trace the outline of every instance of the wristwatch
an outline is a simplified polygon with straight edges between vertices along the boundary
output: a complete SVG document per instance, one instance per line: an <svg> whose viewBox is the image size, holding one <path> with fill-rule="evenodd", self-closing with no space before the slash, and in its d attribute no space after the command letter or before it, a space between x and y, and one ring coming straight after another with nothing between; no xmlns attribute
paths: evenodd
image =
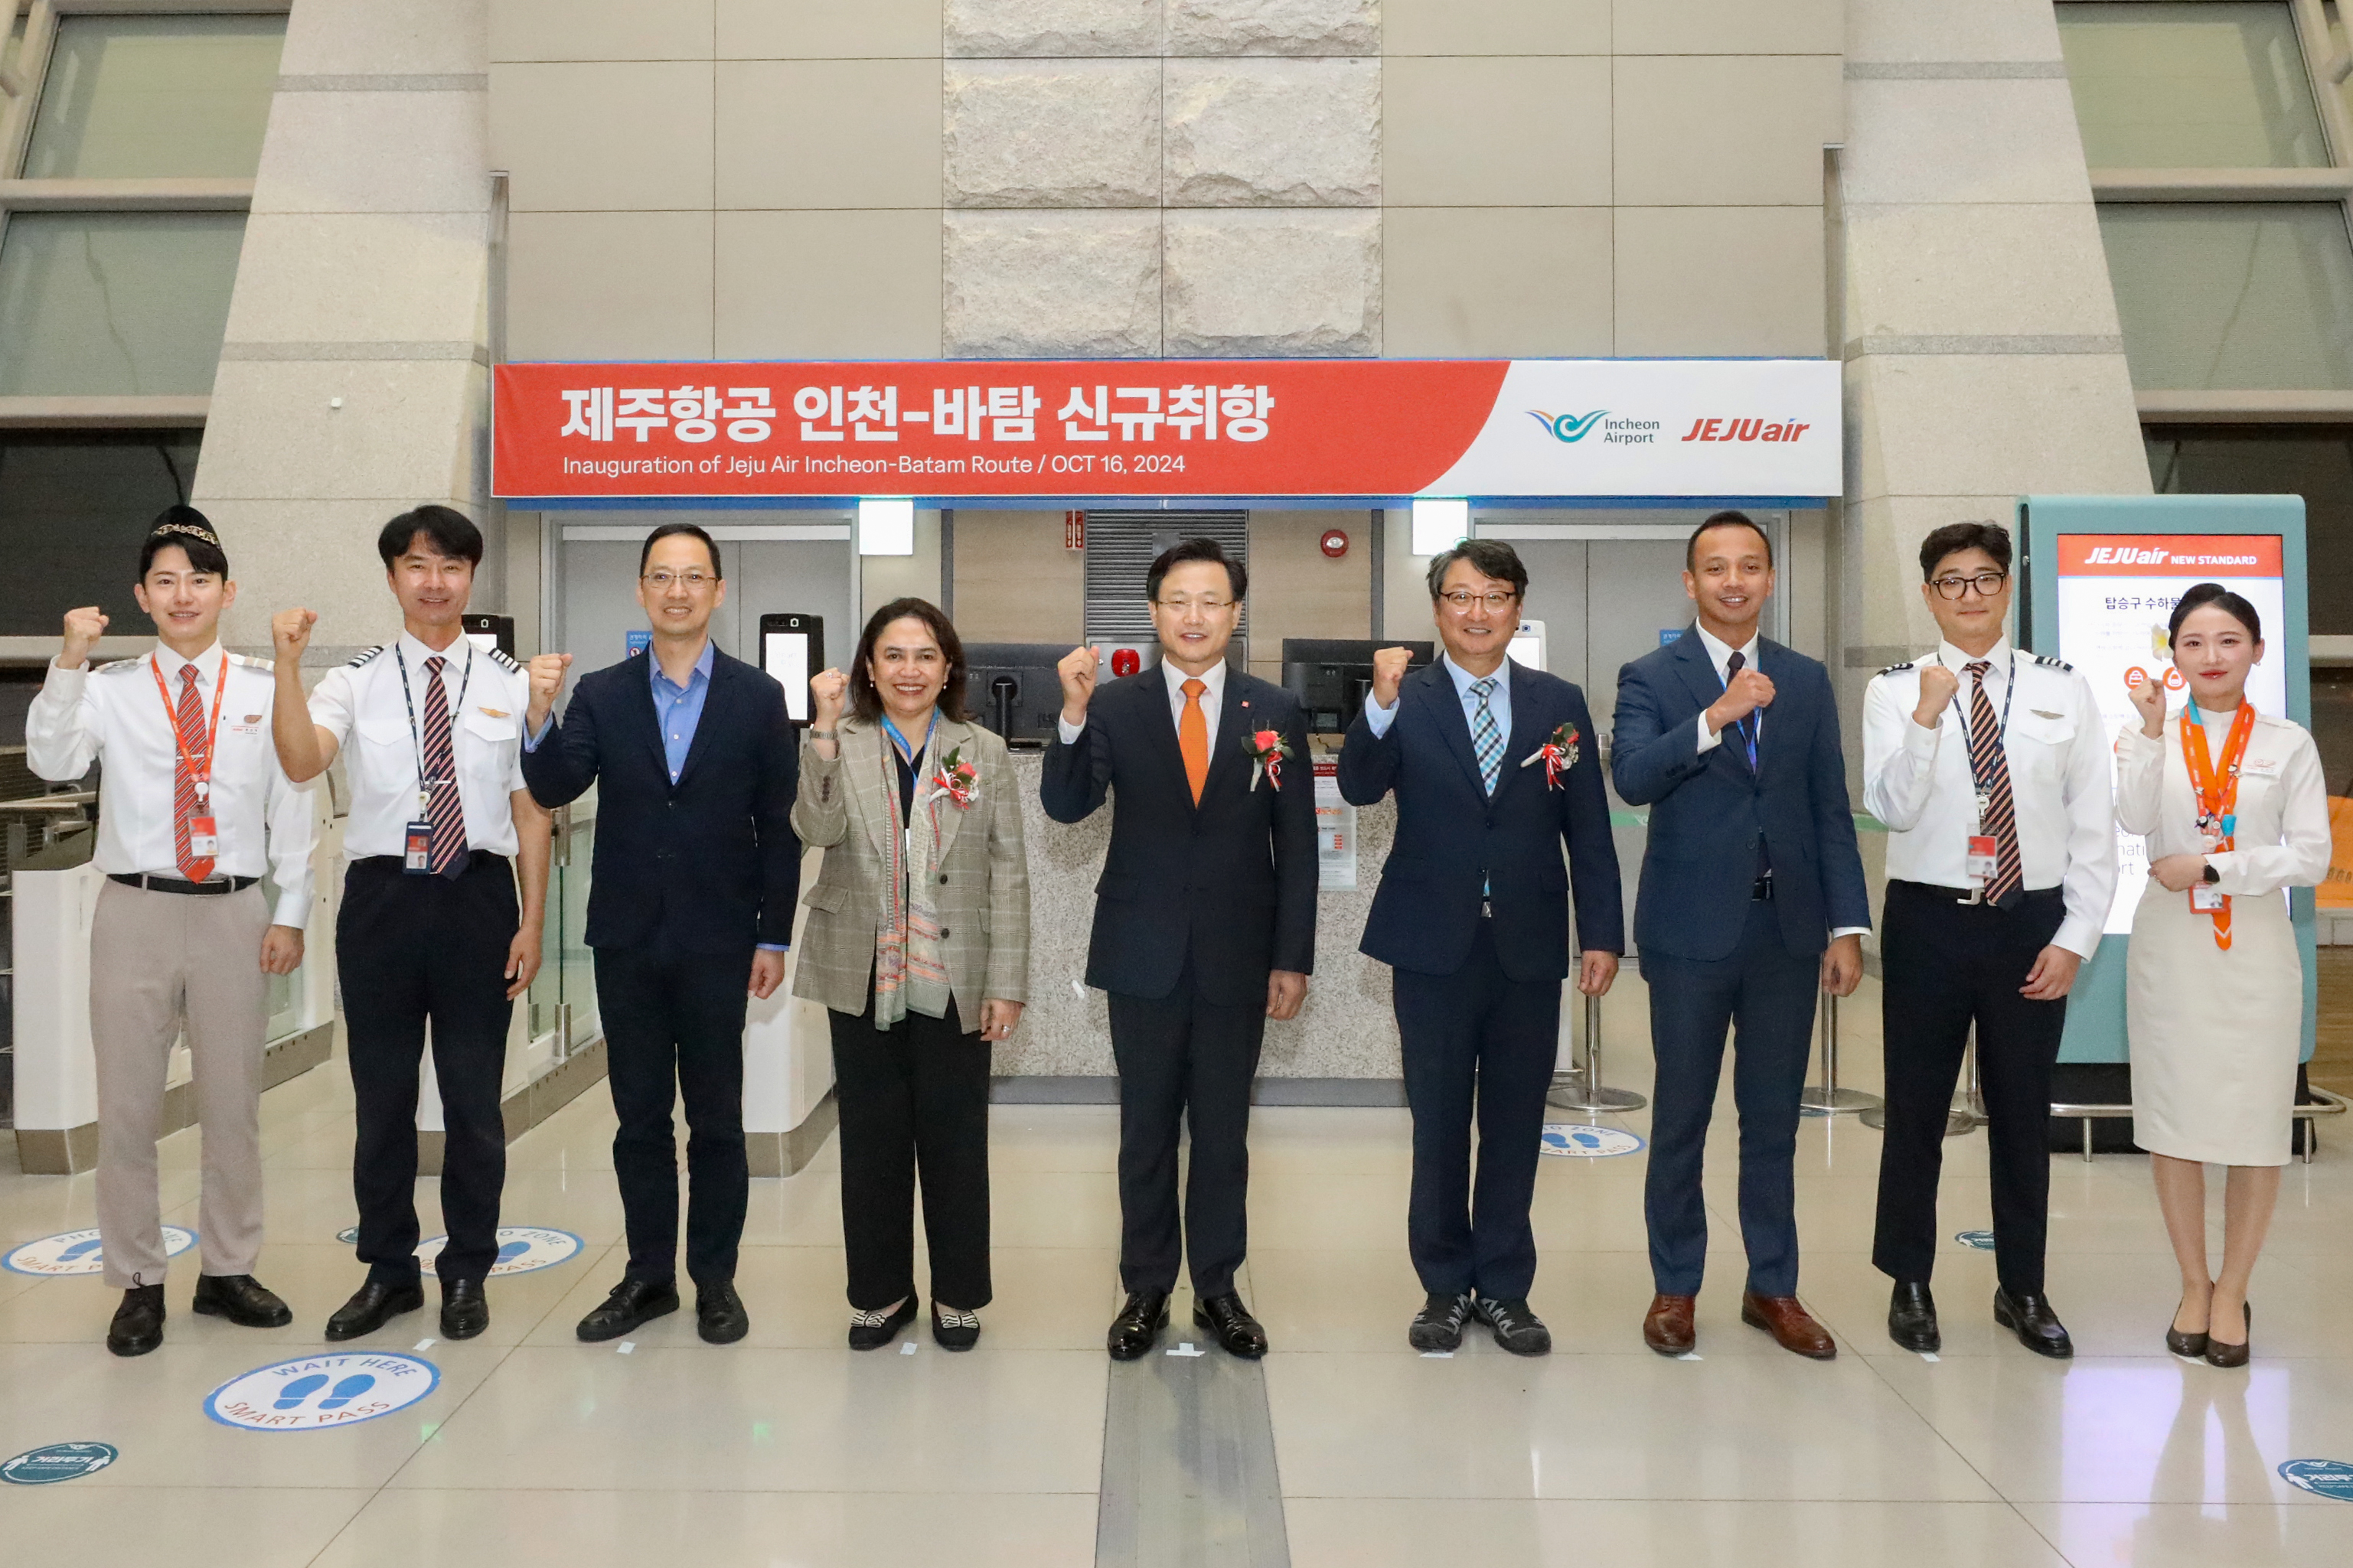
<svg viewBox="0 0 2353 1568"><path fill-rule="evenodd" d="M2202 867L2202 880L2209 885L2219 884L2220 877L2218 869L2209 862Z"/></svg>

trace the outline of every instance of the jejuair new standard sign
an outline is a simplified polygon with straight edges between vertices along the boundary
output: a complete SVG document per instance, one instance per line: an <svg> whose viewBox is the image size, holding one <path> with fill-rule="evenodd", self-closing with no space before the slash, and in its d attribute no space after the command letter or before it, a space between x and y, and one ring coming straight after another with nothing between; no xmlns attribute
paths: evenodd
<svg viewBox="0 0 2353 1568"><path fill-rule="evenodd" d="M798 362L500 365L496 378L494 489L506 498L958 496L1057 498L1161 496L1583 498L1819 497L1841 492L1841 369L1833 361L1769 360Z"/></svg>

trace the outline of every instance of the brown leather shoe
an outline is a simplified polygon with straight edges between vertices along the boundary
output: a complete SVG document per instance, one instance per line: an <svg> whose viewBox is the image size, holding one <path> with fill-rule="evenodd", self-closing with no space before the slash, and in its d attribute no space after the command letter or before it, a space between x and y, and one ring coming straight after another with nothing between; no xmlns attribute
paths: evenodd
<svg viewBox="0 0 2353 1568"><path fill-rule="evenodd" d="M1742 1315L1744 1322L1770 1333L1783 1349L1816 1360L1835 1359L1838 1347L1831 1335L1794 1297L1764 1297L1752 1292L1743 1292Z"/></svg>
<svg viewBox="0 0 2353 1568"><path fill-rule="evenodd" d="M1694 1322L1695 1296L1656 1294L1643 1321L1644 1342L1655 1352L1666 1356L1679 1356L1692 1352L1696 1342Z"/></svg>

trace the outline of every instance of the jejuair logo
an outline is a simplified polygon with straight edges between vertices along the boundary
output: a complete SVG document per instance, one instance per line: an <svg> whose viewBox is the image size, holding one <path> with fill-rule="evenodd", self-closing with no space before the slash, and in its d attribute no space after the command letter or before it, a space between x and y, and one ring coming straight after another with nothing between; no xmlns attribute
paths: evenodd
<svg viewBox="0 0 2353 1568"><path fill-rule="evenodd" d="M1580 416L1566 415L1556 416L1539 411L1530 410L1530 416L1538 420L1554 437L1564 443L1572 443L1581 440L1609 411L1596 410Z"/></svg>

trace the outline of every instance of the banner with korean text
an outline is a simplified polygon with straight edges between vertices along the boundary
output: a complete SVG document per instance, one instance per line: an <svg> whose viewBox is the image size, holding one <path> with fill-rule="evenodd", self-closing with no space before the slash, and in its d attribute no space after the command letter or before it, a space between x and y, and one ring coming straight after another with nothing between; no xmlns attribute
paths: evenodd
<svg viewBox="0 0 2353 1568"><path fill-rule="evenodd" d="M494 488L499 496L552 500L616 498L1123 497L1812 498L1841 492L1841 367L1820 360L1051 361L511 364L496 367Z"/></svg>

